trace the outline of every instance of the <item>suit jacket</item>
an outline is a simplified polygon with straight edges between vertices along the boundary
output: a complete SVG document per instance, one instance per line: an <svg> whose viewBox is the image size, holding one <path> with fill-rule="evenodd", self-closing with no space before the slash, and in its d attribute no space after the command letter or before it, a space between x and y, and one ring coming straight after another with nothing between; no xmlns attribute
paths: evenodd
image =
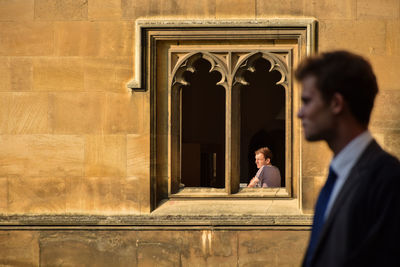
<svg viewBox="0 0 400 267"><path fill-rule="evenodd" d="M340 191L322 228L314 253L311 257L311 266L335 267L342 266L400 266L400 164L398 160L383 150L376 142L372 141L361 155L357 162L350 172L347 180Z"/></svg>

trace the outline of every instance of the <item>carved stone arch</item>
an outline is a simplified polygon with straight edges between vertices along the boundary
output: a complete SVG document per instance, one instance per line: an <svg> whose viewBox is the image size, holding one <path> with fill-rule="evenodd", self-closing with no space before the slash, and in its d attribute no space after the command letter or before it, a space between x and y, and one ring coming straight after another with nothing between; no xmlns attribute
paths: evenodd
<svg viewBox="0 0 400 267"><path fill-rule="evenodd" d="M248 83L243 76L246 71L254 72L255 70L254 64L258 59L262 58L268 61L271 65L269 72L278 71L281 75L281 79L275 85L282 85L287 91L289 86L289 72L287 64L277 55L272 53L266 52L254 52L242 57L236 65L232 74L233 79L232 83L233 87L239 84L244 85L248 85Z"/></svg>
<svg viewBox="0 0 400 267"><path fill-rule="evenodd" d="M169 145L171 152L168 165L170 181L168 187L169 194L177 194L183 184L181 182L182 177L181 168L181 150L182 146L181 139L181 130L182 94L182 88L191 84L185 79L185 72L195 73L196 67L195 63L200 59L204 59L211 64L211 68L209 69L209 73L216 71L221 74L221 79L216 84L216 86L224 86L225 99L229 97L229 92L228 77L229 77L227 65L222 59L211 53L204 51L200 52L196 51L182 55L178 59L170 69L172 70L169 76L169 86L170 90L168 102L170 112L169 125Z"/></svg>
<svg viewBox="0 0 400 267"><path fill-rule="evenodd" d="M279 86L273 86L274 94L278 93L281 105L276 111L278 115L284 118L283 124L285 128L279 128L283 132L279 132L282 138L279 142L283 141L285 150L280 152L279 155L284 155L280 162L284 170L282 183L285 185L291 183L285 178L290 176L291 144L290 145L292 127L291 122L292 106L291 102L292 94L291 75L289 69L289 65L284 58L277 54L270 52L257 51L241 55L233 66L232 76L232 112L233 110L231 123L238 129L236 140L236 146L239 151L239 158L246 150L250 152L247 141L251 140L245 138L249 136L249 132L246 132L246 128L242 128L243 114L249 114L241 109L246 106L241 102L246 92L242 91L243 87L250 85L245 74L248 71L252 73L256 72L256 62L261 59L268 61L271 66L263 65L263 69L269 72L278 71L281 76L279 80L274 84ZM277 127L276 121L270 120L273 124ZM243 143L247 148L242 147ZM244 142L242 136L245 136ZM239 162L244 159L238 159Z"/></svg>
<svg viewBox="0 0 400 267"><path fill-rule="evenodd" d="M172 89L179 88L190 84L184 79L184 73L188 71L194 74L195 70L194 63L201 58L207 60L211 65L209 72L218 71L221 75L221 79L215 84L223 86L228 91L228 71L227 64L221 60L221 59L209 52L193 52L186 55L179 59L173 69L170 77L172 77L170 86Z"/></svg>

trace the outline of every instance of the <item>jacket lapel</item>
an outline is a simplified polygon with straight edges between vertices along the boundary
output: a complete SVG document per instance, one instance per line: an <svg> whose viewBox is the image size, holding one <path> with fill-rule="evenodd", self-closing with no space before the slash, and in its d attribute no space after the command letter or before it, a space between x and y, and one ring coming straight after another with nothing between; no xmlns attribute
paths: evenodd
<svg viewBox="0 0 400 267"><path fill-rule="evenodd" d="M382 150L374 139L367 147L351 170L346 181L340 191L332 207L331 211L324 224L318 241L317 242L315 250L311 260L313 260L318 253L327 235L328 234L336 216L345 201L348 194L360 180L364 175L370 171L368 167L369 163L371 163L372 159L378 155Z"/></svg>

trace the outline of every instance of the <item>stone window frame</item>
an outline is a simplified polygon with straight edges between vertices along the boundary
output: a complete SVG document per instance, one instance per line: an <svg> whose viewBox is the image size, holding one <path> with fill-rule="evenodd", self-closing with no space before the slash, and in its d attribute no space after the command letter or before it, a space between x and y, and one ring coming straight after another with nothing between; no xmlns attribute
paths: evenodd
<svg viewBox="0 0 400 267"><path fill-rule="evenodd" d="M289 179L286 178L286 190L272 189L253 189L238 193L238 178L231 176L239 173L230 167L239 165L233 162L231 150L236 144L227 143L231 137L232 131L226 138L227 163L226 168L226 185L223 192L214 189L202 188L188 188L177 194L177 187L178 181L174 180L177 165L173 163L173 140L169 137L168 144L168 184L160 182L156 174L157 158L157 135L155 131L157 127L156 102L156 71L157 43L167 40L179 41L184 40L196 41L209 39L218 40L256 39L263 40L285 40L290 39L297 40L296 46L297 54L293 56L293 47L285 49L266 52L264 48L248 49L247 53L254 55L258 53L265 55L269 53L287 53L288 60L294 57L297 63L303 58L316 53L316 35L317 21L313 18L273 18L275 19L241 20L167 20L139 19L136 22L135 78L126 85L135 92L149 92L150 100L150 160L151 164L150 171L150 178L151 210L155 209L162 200L176 198L253 198L298 198L298 205L301 209L301 133L297 130L301 127L293 118L293 113L299 105L300 99L296 91L295 93L291 70L287 71L280 82L293 92L287 99L286 105L290 110L288 123L291 129L286 137L286 144L290 143L290 150L285 161L290 161ZM218 45L211 47L192 50L185 48L187 53L212 53L218 51ZM169 94L169 102L168 113L172 112L173 95ZM238 51L231 47L221 49L230 54ZM173 71L169 65L169 83L174 79ZM270 62L275 64L280 61L274 60L267 56ZM158 192L165 191L167 186L167 193L160 196ZM172 49L169 55L174 52L180 49ZM227 125L232 123L229 117ZM174 130L169 126L169 133ZM170 119L169 124L173 124Z"/></svg>
<svg viewBox="0 0 400 267"><path fill-rule="evenodd" d="M213 46L197 48L191 48L179 46L169 48L168 59L168 68L169 106L168 110L170 114L169 121L169 142L168 146L171 151L168 165L169 169L169 197L222 197L233 194L237 197L291 197L291 184L292 179L291 172L291 154L292 148L291 143L292 121L291 98L292 92L290 67L292 64L291 60L293 56L291 48L285 49L270 48L266 49L256 49L249 47L236 48L228 47L222 48ZM285 181L287 186L282 188L270 188L266 189L246 188L239 192L240 154L239 150L240 144L240 119L240 93L242 85L248 85L244 77L246 71L255 72L254 63L261 58L267 60L271 65L269 72L278 71L281 75L281 79L275 84L282 86L286 92L285 110L286 132L285 140L286 146L285 164L286 174ZM211 188L179 188L180 152L180 135L180 91L182 87L188 84L184 77L184 72L195 72L194 63L200 58L207 60L211 65L210 71L218 71L221 75L221 80L216 84L224 87L226 94L226 117L225 174L225 188L221 189Z"/></svg>

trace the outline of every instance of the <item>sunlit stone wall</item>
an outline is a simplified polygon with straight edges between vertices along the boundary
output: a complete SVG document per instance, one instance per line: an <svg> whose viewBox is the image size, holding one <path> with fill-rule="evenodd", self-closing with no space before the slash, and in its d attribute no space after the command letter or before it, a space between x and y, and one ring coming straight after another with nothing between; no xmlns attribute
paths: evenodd
<svg viewBox="0 0 400 267"><path fill-rule="evenodd" d="M400 2L396 0L302 0L298 1L266 0L179 0L175 1L129 0L0 0L0 213L5 219L1 222L7 225L7 215L64 215L68 214L113 215L141 215L150 213L149 165L150 153L150 112L149 93L130 92L125 85L134 75L134 23L137 18L156 17L160 19L258 19L274 17L315 17L318 21L318 50L346 49L361 54L370 60L377 75L380 89L370 127L373 134L381 145L395 155L400 156L400 82ZM100 231L76 230L23 230L2 226L0 230L0 264L27 266L92 263L97 266L124 265L153 266L156 262L168 266L186 266L190 264L219 266L290 266L299 265L309 231L258 229L213 231L197 230L120 230L104 229ZM304 142L302 148L302 211L306 214L311 213L318 192L325 179L331 154L323 143L309 144Z"/></svg>

